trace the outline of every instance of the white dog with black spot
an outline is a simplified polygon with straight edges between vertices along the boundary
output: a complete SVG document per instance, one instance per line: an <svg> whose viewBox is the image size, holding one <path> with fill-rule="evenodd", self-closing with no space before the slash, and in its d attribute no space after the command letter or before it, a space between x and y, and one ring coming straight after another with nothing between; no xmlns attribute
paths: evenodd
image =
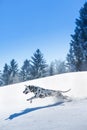
<svg viewBox="0 0 87 130"><path fill-rule="evenodd" d="M66 91L62 91L58 90L59 91L55 90L45 89L37 86L31 85L27 86L26 84L25 90L23 92L24 94L28 94L29 92L33 92L34 94L34 96L26 100L31 102L29 103L32 103L32 100L36 98L43 98L53 96L57 97L61 97L65 99L66 98L68 97L66 96L65 96L61 93L65 93L70 91L72 89L70 89Z"/></svg>

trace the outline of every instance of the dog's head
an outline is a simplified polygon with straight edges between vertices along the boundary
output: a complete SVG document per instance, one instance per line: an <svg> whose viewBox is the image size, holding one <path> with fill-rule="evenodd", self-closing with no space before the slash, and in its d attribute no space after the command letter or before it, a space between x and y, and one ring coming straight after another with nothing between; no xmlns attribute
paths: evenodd
<svg viewBox="0 0 87 130"><path fill-rule="evenodd" d="M24 94L28 94L30 91L30 85L28 86L26 86L24 91L23 92Z"/></svg>

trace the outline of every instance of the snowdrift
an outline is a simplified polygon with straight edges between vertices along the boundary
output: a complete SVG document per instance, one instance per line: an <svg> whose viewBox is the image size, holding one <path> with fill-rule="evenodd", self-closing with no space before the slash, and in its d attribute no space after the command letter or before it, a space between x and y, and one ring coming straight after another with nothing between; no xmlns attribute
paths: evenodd
<svg viewBox="0 0 87 130"><path fill-rule="evenodd" d="M51 129L56 130L78 130L76 129L83 130L87 130L87 122L86 124L87 116L87 90L87 72L78 72L76 73L69 73L57 75L39 79L29 81L12 85L1 87L0 88L0 130L20 130L18 129L25 130L39 130L37 129L43 130L47 130ZM24 96L23 91L25 89L25 85L36 85L47 89L60 90L65 90L70 89L72 90L66 93L64 94L69 97L76 100L72 100L72 102L67 102L65 103L67 104L61 103L59 98L59 103L58 101L57 105L55 101L51 96L50 98L38 99L33 100L33 102L31 105L26 99L32 96L32 93ZM78 101L78 103L76 99L80 99Z"/></svg>
<svg viewBox="0 0 87 130"><path fill-rule="evenodd" d="M70 97L73 98L87 98L87 72L78 72L76 73L69 73L57 75L44 78L37 79L21 83L16 84L3 87L0 88L0 109L1 109L5 108L5 105L7 110L8 107L8 109L12 107L10 106L18 107L23 106L23 103L28 105L29 101L28 103L25 103L27 98L31 97L33 93L26 95L23 94L23 90L25 89L25 85L36 85L44 88L56 90L64 90L64 91L68 89L70 89L72 90L66 93L65 94L65 95ZM41 106L42 101L46 100L45 99L41 99L40 104ZM35 102L37 101L33 102L37 104L39 104ZM46 101L45 104L47 103ZM9 102L9 106L8 104Z"/></svg>
<svg viewBox="0 0 87 130"><path fill-rule="evenodd" d="M25 85L34 85L42 87L47 89L60 90L65 90L63 91L70 89L71 89L71 91L65 94L67 95L67 96L79 98L86 98L87 96L87 72L78 72L74 73L68 73L52 76L44 78L37 79L21 83L16 84L3 87L0 88L0 96L3 98L0 98L0 104L1 102L7 104L7 101L6 100L10 101L10 99L14 101L15 100L20 101L25 98L25 95L22 93L25 88ZM28 97L32 95L30 94L29 94Z"/></svg>

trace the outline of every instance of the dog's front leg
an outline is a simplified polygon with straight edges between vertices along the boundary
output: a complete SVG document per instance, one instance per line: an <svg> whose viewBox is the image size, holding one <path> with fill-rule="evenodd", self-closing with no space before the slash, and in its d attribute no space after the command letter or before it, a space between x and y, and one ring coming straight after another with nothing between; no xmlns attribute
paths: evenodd
<svg viewBox="0 0 87 130"><path fill-rule="evenodd" d="M32 103L32 99L28 99L26 100L31 102L29 103Z"/></svg>
<svg viewBox="0 0 87 130"><path fill-rule="evenodd" d="M37 97L35 96L32 97L26 100L31 102L29 103L32 103L32 100Z"/></svg>

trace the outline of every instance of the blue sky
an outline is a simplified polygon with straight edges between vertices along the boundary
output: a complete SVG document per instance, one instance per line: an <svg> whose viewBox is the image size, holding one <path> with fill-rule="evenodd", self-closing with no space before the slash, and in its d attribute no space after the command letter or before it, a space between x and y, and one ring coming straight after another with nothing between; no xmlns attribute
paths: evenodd
<svg viewBox="0 0 87 130"><path fill-rule="evenodd" d="M9 64L12 59L14 58L20 66L22 65L24 60L26 59L30 59L33 54L36 50L38 47L44 55L44 57L48 63L56 59L59 60L65 60L67 54L69 50L69 44L71 39L70 35L74 33L75 25L75 19L79 17L79 11L80 9L83 5L86 0L0 0L0 70L2 70L4 66L5 63Z"/></svg>

